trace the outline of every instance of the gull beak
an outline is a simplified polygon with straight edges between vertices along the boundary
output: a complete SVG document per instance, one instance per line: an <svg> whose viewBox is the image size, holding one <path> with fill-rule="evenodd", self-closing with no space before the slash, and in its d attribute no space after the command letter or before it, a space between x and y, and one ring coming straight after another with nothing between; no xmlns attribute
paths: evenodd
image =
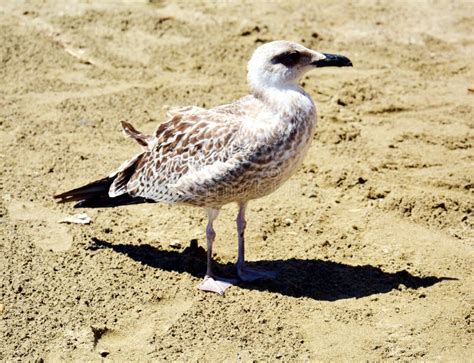
<svg viewBox="0 0 474 363"><path fill-rule="evenodd" d="M351 61L346 57L341 55L330 54L324 53L318 53L319 56L324 56L324 58L322 57L317 57L320 58L311 62L311 65L318 67L327 67L331 66L336 67L351 67L353 66Z"/></svg>

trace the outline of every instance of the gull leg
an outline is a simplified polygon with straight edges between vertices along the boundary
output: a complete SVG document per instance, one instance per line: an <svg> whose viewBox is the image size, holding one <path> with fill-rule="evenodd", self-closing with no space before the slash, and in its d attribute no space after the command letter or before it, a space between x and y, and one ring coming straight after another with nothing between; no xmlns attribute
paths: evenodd
<svg viewBox="0 0 474 363"><path fill-rule="evenodd" d="M245 266L245 241L244 237L246 225L245 213L247 205L247 203L240 203L239 206L239 210L236 222L237 222L238 240L238 257L236 265L239 278L243 281L253 281L259 279L271 279L276 277L276 273L271 271L265 271L252 269Z"/></svg>
<svg viewBox="0 0 474 363"><path fill-rule="evenodd" d="M215 292L223 296L225 290L237 282L234 280L219 278L213 274L212 269L212 248L214 240L216 235L213 226L213 221L218 217L219 210L215 209L208 209L208 224L206 229L207 245L207 268L206 275L204 279L197 287L199 289L204 291Z"/></svg>

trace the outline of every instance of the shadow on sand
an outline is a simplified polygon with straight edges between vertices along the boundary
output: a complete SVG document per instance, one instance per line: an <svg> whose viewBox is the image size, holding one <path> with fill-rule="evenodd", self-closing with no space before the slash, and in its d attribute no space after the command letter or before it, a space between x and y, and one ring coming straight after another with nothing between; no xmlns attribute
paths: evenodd
<svg viewBox="0 0 474 363"><path fill-rule="evenodd" d="M403 285L411 289L431 286L443 280L457 280L453 278L428 276L421 277L415 276L404 270L393 273L388 273L372 265L357 266L322 260L308 260L291 258L286 260L263 260L247 264L255 268L278 272L277 279L248 283L240 282L239 287L263 291L270 291L293 297L307 297L318 300L327 301L333 301L343 299L365 297L373 294L386 293ZM206 255L204 249L194 244L180 252L161 250L149 245L114 244L94 238L94 244L89 248L94 249L108 248L149 266L169 271L186 272L198 277L203 277L206 269ZM235 277L235 268L231 263L225 264L214 263L215 273L225 277Z"/></svg>

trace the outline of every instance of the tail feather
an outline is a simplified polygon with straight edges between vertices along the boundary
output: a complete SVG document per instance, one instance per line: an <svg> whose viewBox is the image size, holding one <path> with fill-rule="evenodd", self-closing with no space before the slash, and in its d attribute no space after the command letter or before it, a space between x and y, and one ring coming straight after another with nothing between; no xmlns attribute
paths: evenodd
<svg viewBox="0 0 474 363"><path fill-rule="evenodd" d="M63 203L75 201L81 201L87 199L91 199L102 195L107 194L110 187L115 178L106 177L83 186L60 194L54 195L53 198L58 199L57 203Z"/></svg>
<svg viewBox="0 0 474 363"><path fill-rule="evenodd" d="M78 203L74 205L74 208L110 208L120 206L147 203L154 203L154 200L148 199L141 197L133 197L128 194L124 194L117 197L112 198L104 194L97 197L83 200Z"/></svg>
<svg viewBox="0 0 474 363"><path fill-rule="evenodd" d="M86 185L60 194L54 195L54 199L58 199L58 203L63 203L76 201L80 201L74 205L74 208L108 208L120 206L147 203L153 203L156 201L141 197L135 197L128 194L124 194L114 197L109 197L109 189L114 180L117 176L113 177L108 177L98 180Z"/></svg>
<svg viewBox="0 0 474 363"><path fill-rule="evenodd" d="M137 166L141 163L145 154L141 153L125 163L116 171L111 175L83 186L54 196L60 203L78 201L74 208L104 208L135 204L156 202L153 200L141 197L136 197L128 194L127 184L137 170ZM138 131L131 125L125 122L121 122L125 133L139 142L143 149L147 150L152 136L143 134Z"/></svg>

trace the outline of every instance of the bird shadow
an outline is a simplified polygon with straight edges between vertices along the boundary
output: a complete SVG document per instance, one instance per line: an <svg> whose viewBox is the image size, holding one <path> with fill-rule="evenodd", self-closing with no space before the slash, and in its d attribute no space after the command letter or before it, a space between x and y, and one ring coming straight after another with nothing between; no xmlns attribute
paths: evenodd
<svg viewBox="0 0 474 363"><path fill-rule="evenodd" d="M294 297L306 297L323 301L332 301L351 298L359 298L375 294L386 293L394 289L399 289L403 286L410 289L428 287L445 280L457 280L456 278L429 276L416 276L404 270L393 273L385 272L380 268L369 265L357 266L331 261L312 259L298 259L293 258L284 260L263 260L247 264L258 269L276 271L278 275L277 279L267 280L262 280L251 283L240 282L238 285L243 288L262 291L268 291ZM111 249L116 252L126 255L132 259L146 265L164 270L182 273L186 272L197 277L203 277L206 270L206 254L203 248L197 246L197 241L182 251L172 251L162 250L147 244L138 245L128 244L114 244L93 237L93 244L88 249ZM229 263L223 264L216 261L213 266L216 273L224 277L235 277L235 266Z"/></svg>

